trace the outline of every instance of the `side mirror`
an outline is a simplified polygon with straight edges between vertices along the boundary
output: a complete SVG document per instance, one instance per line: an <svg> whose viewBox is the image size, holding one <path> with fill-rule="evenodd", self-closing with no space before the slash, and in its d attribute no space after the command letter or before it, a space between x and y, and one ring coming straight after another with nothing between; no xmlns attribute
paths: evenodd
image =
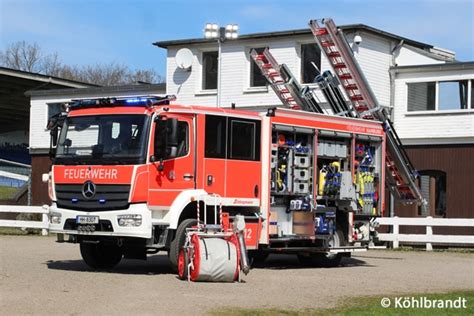
<svg viewBox="0 0 474 316"><path fill-rule="evenodd" d="M150 158L150 162L154 164L154 163L159 162L158 169L158 171L163 171L164 169L164 167L163 158L159 158L159 159L154 155L153 154Z"/></svg>
<svg viewBox="0 0 474 316"><path fill-rule="evenodd" d="M56 148L58 141L58 139L59 129L62 128L64 121L67 116L67 113L61 112L54 115L49 119L46 127L50 132L50 146L49 155L51 159L53 159L56 153Z"/></svg>
<svg viewBox="0 0 474 316"><path fill-rule="evenodd" d="M56 127L50 130L51 142L52 146L55 147L57 146L58 136L58 128Z"/></svg>

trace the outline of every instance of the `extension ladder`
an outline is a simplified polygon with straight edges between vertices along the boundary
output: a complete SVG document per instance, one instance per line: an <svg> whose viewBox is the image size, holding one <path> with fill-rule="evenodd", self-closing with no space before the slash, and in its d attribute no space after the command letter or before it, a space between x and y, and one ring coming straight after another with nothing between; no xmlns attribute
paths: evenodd
<svg viewBox="0 0 474 316"><path fill-rule="evenodd" d="M267 47L260 55L255 49L252 49L250 54L253 59L269 83L272 88L285 106L295 109L319 113L324 113L315 96L311 90L306 87L303 87L285 64L279 65Z"/></svg>
<svg viewBox="0 0 474 316"><path fill-rule="evenodd" d="M332 19L324 19L322 20L311 20L309 24L316 41L329 62L340 81L345 92L353 107L356 111L358 117L365 119L376 119L383 122L387 137L387 142L386 165L388 172L387 178L390 189L394 193L404 202L418 202L424 204L426 203L416 183L416 179L418 175L402 146L401 142L392 125L388 116L378 103L375 96L362 72L342 31L338 30Z"/></svg>

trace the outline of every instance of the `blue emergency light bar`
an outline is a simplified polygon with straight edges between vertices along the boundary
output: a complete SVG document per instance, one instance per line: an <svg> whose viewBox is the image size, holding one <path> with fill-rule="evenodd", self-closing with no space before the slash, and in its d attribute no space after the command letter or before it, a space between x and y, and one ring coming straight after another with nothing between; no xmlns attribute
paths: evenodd
<svg viewBox="0 0 474 316"><path fill-rule="evenodd" d="M177 98L173 95L167 95L163 96L155 95L149 95L147 96L121 97L93 98L95 99L81 99L73 100L67 104L69 109L91 108L98 107L110 107L127 106L148 107L162 105L168 105L172 101Z"/></svg>

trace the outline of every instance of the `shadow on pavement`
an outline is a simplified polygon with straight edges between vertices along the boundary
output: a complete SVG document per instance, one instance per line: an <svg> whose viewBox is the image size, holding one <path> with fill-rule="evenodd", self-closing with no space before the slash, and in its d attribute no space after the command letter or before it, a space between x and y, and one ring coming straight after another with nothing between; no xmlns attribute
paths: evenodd
<svg viewBox="0 0 474 316"><path fill-rule="evenodd" d="M152 275L175 274L170 265L166 255L156 255L148 257L147 261L130 259L123 259L115 268L106 270L94 270L90 268L81 260L51 260L46 262L48 269L69 271L90 272L99 271L105 273L130 274L141 275ZM309 267L301 264L295 255L270 255L265 262L252 264L252 268L257 269L270 269L274 270L295 269L312 269L316 268L327 269L324 267L313 266ZM374 267L360 258L345 258L342 259L341 266L329 269L339 269L347 267Z"/></svg>
<svg viewBox="0 0 474 316"><path fill-rule="evenodd" d="M127 259L123 259L115 268L106 270L95 270L89 267L81 260L51 260L46 262L48 269L69 271L90 272L99 271L105 273L127 274L144 275L152 275L175 274L172 270L166 255L156 255L148 257L146 261L142 260Z"/></svg>
<svg viewBox="0 0 474 316"><path fill-rule="evenodd" d="M312 269L316 268L325 269L340 269L346 267L356 267L360 266L367 267L374 267L374 265L370 265L365 261L360 258L356 258L350 257L351 258L343 257L340 267L327 268L323 266L311 266L303 265L298 259L296 255L284 255L278 254L276 255L272 254L262 263L253 263L251 268L262 269L272 269L276 270L285 269Z"/></svg>

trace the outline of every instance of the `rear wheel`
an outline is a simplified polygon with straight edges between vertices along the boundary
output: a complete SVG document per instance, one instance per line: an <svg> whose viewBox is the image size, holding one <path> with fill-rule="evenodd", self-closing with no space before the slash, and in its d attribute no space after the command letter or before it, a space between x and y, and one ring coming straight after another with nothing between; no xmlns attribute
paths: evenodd
<svg viewBox="0 0 474 316"><path fill-rule="evenodd" d="M180 251L184 245L186 238L186 229L197 225L197 219L184 219L178 227L176 233L174 240L170 243L169 258L172 267L175 272L178 272L178 258Z"/></svg>
<svg viewBox="0 0 474 316"><path fill-rule="evenodd" d="M298 259L303 265L310 266L332 267L336 267L340 265L343 255L342 253L311 253L307 254L298 254ZM335 248L343 246L345 244L343 235L342 231L338 230L328 241L328 248Z"/></svg>
<svg viewBox="0 0 474 316"><path fill-rule="evenodd" d="M105 245L101 243L97 244L80 243L80 249L81 255L85 263L90 267L94 269L110 269L116 266L121 260L123 256L123 253L121 248L115 245Z"/></svg>
<svg viewBox="0 0 474 316"><path fill-rule="evenodd" d="M263 266L264 263L267 258L268 258L269 254L268 252L265 252L261 250L249 250L248 253L249 260L252 267L258 267Z"/></svg>

